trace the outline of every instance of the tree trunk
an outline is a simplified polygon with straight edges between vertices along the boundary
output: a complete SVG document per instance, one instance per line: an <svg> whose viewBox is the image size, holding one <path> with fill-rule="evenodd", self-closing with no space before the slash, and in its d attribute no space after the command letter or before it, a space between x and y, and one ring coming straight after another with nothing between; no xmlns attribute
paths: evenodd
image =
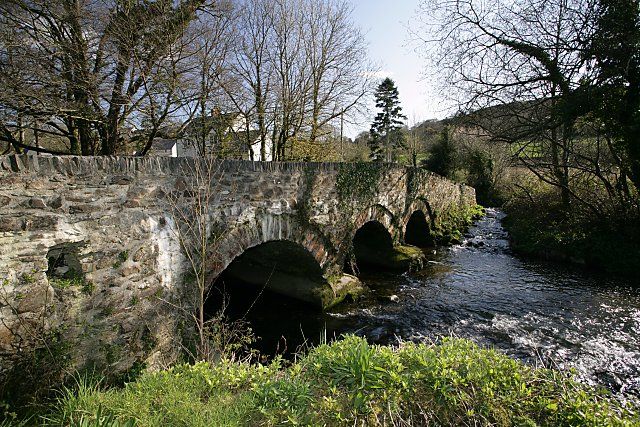
<svg viewBox="0 0 640 427"><path fill-rule="evenodd" d="M106 155L114 155L117 148L118 126L118 121L120 114L121 108L124 104L125 100L122 93L124 85L126 73L128 66L128 62L131 56L129 50L121 46L119 47L118 58L115 74L115 78L112 90L110 103L105 125L103 130L102 141L101 154Z"/></svg>

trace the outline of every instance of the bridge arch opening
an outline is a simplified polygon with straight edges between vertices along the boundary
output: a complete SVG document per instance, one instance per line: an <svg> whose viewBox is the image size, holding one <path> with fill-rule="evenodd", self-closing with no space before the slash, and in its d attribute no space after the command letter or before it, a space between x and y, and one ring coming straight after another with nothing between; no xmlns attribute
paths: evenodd
<svg viewBox="0 0 640 427"><path fill-rule="evenodd" d="M318 336L324 325L317 302L319 290L328 285L322 274L322 269L312 254L300 244L287 240L273 240L251 247L235 258L215 280L205 304L205 312L208 319L217 316L223 308L226 321L244 320L249 323L253 332L259 339L254 346L262 355L270 356L295 352L307 337ZM309 315L310 312L318 315Z"/></svg>
<svg viewBox="0 0 640 427"><path fill-rule="evenodd" d="M248 249L234 259L218 277L215 284L228 282L243 286L254 287L312 304L315 303L315 291L326 282L322 274L322 269L310 252L298 243L286 240L276 240L263 243Z"/></svg>
<svg viewBox="0 0 640 427"><path fill-rule="evenodd" d="M404 239L405 243L411 245L422 248L434 246L434 241L431 232L430 226L427 218L425 214L422 210L417 210L412 213L406 225Z"/></svg>
<svg viewBox="0 0 640 427"><path fill-rule="evenodd" d="M384 268L388 262L389 258L393 256L393 240L391 235L385 226L378 221L374 220L367 222L358 229L355 234L353 240L353 249L352 256L347 260L346 267L347 271L358 272L358 271L375 270Z"/></svg>

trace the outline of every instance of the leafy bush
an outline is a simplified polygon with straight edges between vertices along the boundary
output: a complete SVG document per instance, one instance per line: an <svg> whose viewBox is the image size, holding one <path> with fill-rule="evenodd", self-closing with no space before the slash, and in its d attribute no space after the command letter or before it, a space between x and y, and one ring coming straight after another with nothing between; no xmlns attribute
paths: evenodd
<svg viewBox="0 0 640 427"><path fill-rule="evenodd" d="M363 338L348 335L342 340L313 349L296 363L283 368L280 359L267 366L224 361L214 366L204 363L177 366L166 371L146 374L121 390L103 390L82 383L76 392L63 395L48 422L54 425L81 425L78 420L94 421L101 418L123 423L134 421L137 426L309 425L441 425L546 426L639 426L640 420L632 407L624 407L602 390L595 390L573 380L569 375L552 370L529 367L496 351L479 347L467 340L445 339L438 345L406 343L397 348L369 345Z"/></svg>
<svg viewBox="0 0 640 427"><path fill-rule="evenodd" d="M511 236L513 248L522 254L536 256L557 261L571 261L613 273L631 276L637 275L637 269L640 264L640 219L637 213L614 209L607 215L597 216L588 212L584 213L575 208L568 211L563 207L552 190L543 187L530 190L528 197L513 197L505 207L507 214L504 224Z"/></svg>
<svg viewBox="0 0 640 427"><path fill-rule="evenodd" d="M11 369L3 373L2 381L0 383L0 417L15 417L16 413L22 416L37 407L43 406L42 402L47 400L51 394L54 387L63 381L70 363L70 346L65 340L60 330L54 330L46 332L38 330L33 330L34 334L39 334L37 347L23 351L20 358L14 364Z"/></svg>
<svg viewBox="0 0 640 427"><path fill-rule="evenodd" d="M478 203L484 206L493 206L500 205L501 200L498 194L494 180L495 169L495 162L491 155L479 149L476 149L467 154L465 163L467 171L467 176L466 183L475 189Z"/></svg>
<svg viewBox="0 0 640 427"><path fill-rule="evenodd" d="M442 131L439 138L434 145L431 146L429 150L429 157L423 162L423 166L431 171L448 178L453 178L455 172L458 164L458 150L452 138L449 128L445 127Z"/></svg>
<svg viewBox="0 0 640 427"><path fill-rule="evenodd" d="M463 234L474 220L478 219L484 215L484 208L478 204L473 206L461 208L457 207L453 207L438 214L436 223L436 227L432 232L435 241L441 244L447 244L458 243L461 239Z"/></svg>

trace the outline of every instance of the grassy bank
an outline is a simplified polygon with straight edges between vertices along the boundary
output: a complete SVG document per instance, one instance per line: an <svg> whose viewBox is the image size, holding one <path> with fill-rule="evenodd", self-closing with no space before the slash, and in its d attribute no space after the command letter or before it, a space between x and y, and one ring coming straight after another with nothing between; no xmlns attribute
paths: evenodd
<svg viewBox="0 0 640 427"><path fill-rule="evenodd" d="M467 340L447 339L438 345L406 344L396 348L368 345L364 339L349 336L337 342L315 348L295 363L285 367L277 361L267 366L224 361L214 366L204 363L177 366L161 372L147 373L120 389L104 389L79 381L79 389L65 391L46 419L46 423L52 425L91 426L175 426L278 425L477 425L522 426L640 426L640 419L629 408L624 409L604 392L591 389L556 371L528 367L493 350L481 349Z"/></svg>

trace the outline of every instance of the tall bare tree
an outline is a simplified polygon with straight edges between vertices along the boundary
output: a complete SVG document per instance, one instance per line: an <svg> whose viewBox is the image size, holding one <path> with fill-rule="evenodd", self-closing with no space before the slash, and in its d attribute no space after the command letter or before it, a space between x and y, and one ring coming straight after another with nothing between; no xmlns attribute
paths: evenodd
<svg viewBox="0 0 640 427"><path fill-rule="evenodd" d="M207 274L209 262L216 262L209 257L217 255L216 245L220 240L222 230L216 229L213 206L223 175L220 162L216 162L211 156L205 154L199 158L191 159L182 163L181 174L178 184L181 189L167 194L167 201L171 209L172 222L170 225L186 259L188 278L192 278L187 285L194 284L188 293L190 297L185 307L186 313L193 321L197 335L196 358L210 361L213 350L210 345L205 306L211 283Z"/></svg>
<svg viewBox="0 0 640 427"><path fill-rule="evenodd" d="M367 45L363 35L351 22L350 17L353 8L345 2L308 1L305 5L304 22L304 53L309 64L310 76L310 90L309 139L313 144L330 122L357 108L361 104L363 99L372 90L371 64L362 58L367 58Z"/></svg>
<svg viewBox="0 0 640 427"><path fill-rule="evenodd" d="M263 160L267 158L266 153L269 136L269 129L272 122L268 114L273 77L273 68L269 58L270 39L272 26L269 10L269 2L262 0L246 0L240 7L234 27L234 41L224 80L222 86L236 109L244 116L245 124L245 135L250 139L250 131L255 124L259 135L260 147L259 159ZM253 141L247 140L248 145Z"/></svg>
<svg viewBox="0 0 640 427"><path fill-rule="evenodd" d="M292 147L292 141L309 140L313 143L337 120L348 119L362 106L369 89L371 67L366 58L366 44L360 31L351 20L352 9L345 0L159 0L154 2L106 0L6 0L0 6L0 140L17 152L29 150L90 155L125 153L125 142L133 143L138 154L147 154L156 137L179 137L199 126L197 146L202 153L211 132L209 116L216 112L235 114L243 123L242 137L250 153L257 133L260 147L259 159L266 159L270 139L275 160L287 159L286 147ZM240 132L235 121L232 132Z"/></svg>
<svg viewBox="0 0 640 427"><path fill-rule="evenodd" d="M247 125L257 130L260 142L260 158L264 159L268 141L271 140L274 159L285 160L292 152L286 153L287 146L291 150L296 140L309 140L313 143L322 136L330 123L343 117L349 117L364 105L363 100L370 91L370 72L373 67L367 61L365 38L351 20L352 8L345 1L309 0L246 0L241 2L236 25L236 42L228 67L228 79L224 85L232 103L247 119Z"/></svg>
<svg viewBox="0 0 640 427"><path fill-rule="evenodd" d="M25 143L22 139L24 123L28 123L31 131L65 140L66 144L59 151L77 154L115 154L123 142L122 130L134 123L137 107L146 102L149 109L147 88L158 72L161 80L166 78L162 63L174 57L176 51L173 46L201 11L214 6L202 0L192 0L144 2L140 1L123 2L112 0L8 0L0 3L0 15L3 22L0 41L1 108L0 138L11 144L16 151L26 150L47 151ZM163 116L155 112L155 119Z"/></svg>

